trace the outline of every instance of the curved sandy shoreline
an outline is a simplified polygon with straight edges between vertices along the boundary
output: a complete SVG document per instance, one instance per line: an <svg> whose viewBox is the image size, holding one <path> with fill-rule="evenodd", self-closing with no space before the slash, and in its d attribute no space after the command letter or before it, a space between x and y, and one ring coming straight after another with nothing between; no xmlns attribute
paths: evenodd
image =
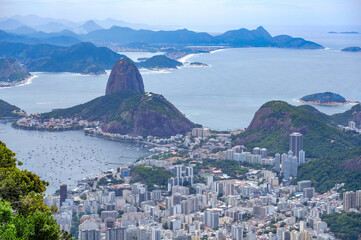
<svg viewBox="0 0 361 240"><path fill-rule="evenodd" d="M17 87L26 85L31 84L33 79L39 76L31 74L30 76L23 80L15 83L0 83L0 89L5 88Z"/></svg>

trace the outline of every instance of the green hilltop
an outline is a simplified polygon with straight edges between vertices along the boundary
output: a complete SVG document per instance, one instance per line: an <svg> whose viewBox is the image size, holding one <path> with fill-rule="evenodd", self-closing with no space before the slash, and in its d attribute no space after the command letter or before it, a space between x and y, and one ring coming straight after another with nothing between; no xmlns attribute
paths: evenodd
<svg viewBox="0 0 361 240"><path fill-rule="evenodd" d="M140 94L134 91L128 90L125 90L111 94L99 97L86 103L65 109L61 109L40 115L43 119L66 117L76 117L90 121L99 121L104 124L103 130L107 132L114 133L135 135L146 136L150 135L157 136L169 136L190 131L194 124L161 95L150 93L144 94Z"/></svg>
<svg viewBox="0 0 361 240"><path fill-rule="evenodd" d="M21 110L21 109L4 101L0 99L0 118L17 118L21 116L18 114Z"/></svg>
<svg viewBox="0 0 361 240"><path fill-rule="evenodd" d="M245 132L233 137L233 144L243 144L250 149L257 146L268 148L270 153L281 153L289 151L289 134L293 132L301 132L304 136L304 149L306 152L306 157L312 160L308 163L300 165L297 180L309 180L313 181L316 190L320 192L324 192L330 189L337 183L346 183L345 189L352 190L356 190L361 188L361 135L350 132L345 132L335 126L339 124L344 124L360 115L360 105L356 105L350 110L340 114L328 115L320 112L315 108L308 105L294 106L282 101L271 101L263 105L256 113L251 123Z"/></svg>
<svg viewBox="0 0 361 240"><path fill-rule="evenodd" d="M320 112L314 107L306 105L298 106L294 106L282 101L272 101L263 105L256 113L252 121L246 131L238 135L233 137L234 143L243 144L250 148L260 146L268 148L271 153L278 153L287 152L289 147L289 135L293 132L299 132L305 135L304 140L304 149L307 153L307 157L315 158L330 155L340 154L339 153L356 149L359 146L361 146L361 136L356 136L351 133L342 131L329 123L338 124L338 119L341 119L340 115L334 116L329 116Z"/></svg>

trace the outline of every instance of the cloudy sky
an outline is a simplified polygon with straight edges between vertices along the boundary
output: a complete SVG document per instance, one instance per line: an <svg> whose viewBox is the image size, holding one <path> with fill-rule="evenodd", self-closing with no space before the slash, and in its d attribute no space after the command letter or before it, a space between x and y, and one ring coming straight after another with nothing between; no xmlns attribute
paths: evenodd
<svg viewBox="0 0 361 240"><path fill-rule="evenodd" d="M297 25L320 26L361 25L361 0L0 0L0 13L1 17L5 16L35 14L44 17L62 18L75 21L93 19L104 19L109 17L135 23L145 23L153 25L174 25L193 28L207 28L207 26L243 26L274 25Z"/></svg>

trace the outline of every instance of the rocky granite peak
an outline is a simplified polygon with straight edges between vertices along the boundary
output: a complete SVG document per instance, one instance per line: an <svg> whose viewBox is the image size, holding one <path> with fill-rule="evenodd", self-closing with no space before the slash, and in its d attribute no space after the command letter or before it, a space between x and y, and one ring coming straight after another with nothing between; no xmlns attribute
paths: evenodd
<svg viewBox="0 0 361 240"><path fill-rule="evenodd" d="M123 58L116 62L112 69L111 73L108 79L106 90L106 95L108 95L125 90L131 90L143 94L145 93L144 88L143 80L140 73L138 69L132 61L127 58Z"/></svg>

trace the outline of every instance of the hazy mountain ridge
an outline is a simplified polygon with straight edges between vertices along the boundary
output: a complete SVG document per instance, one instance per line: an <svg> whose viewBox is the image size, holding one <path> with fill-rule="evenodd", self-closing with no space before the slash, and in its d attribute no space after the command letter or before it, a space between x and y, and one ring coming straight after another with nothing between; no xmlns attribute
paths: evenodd
<svg viewBox="0 0 361 240"><path fill-rule="evenodd" d="M100 74L105 73L105 70L110 69L116 61L125 56L116 53L105 47L97 47L91 43L81 43L68 47L62 47L44 44L34 45L30 45L19 43L12 43L0 42L0 55L15 57L25 64L27 68L30 72L72 72L88 74Z"/></svg>
<svg viewBox="0 0 361 240"><path fill-rule="evenodd" d="M254 30L250 30L243 28L236 30L231 30L217 36L213 36L205 32L196 32L185 29L181 29L169 31L163 30L156 31L144 29L136 30L128 26L119 26L113 25L108 29L104 29L99 25L101 21L96 21L91 20L76 27L66 27L63 23L49 22L44 25L33 29L42 32L43 37L45 33L52 34L55 32L70 31L74 31L76 35L70 36L83 41L90 41L101 45L114 44L126 44L140 42L151 44L180 45L224 45L232 47L273 47L286 48L309 49L322 49L323 47L316 43L299 38L294 38L287 35L272 36L261 26ZM30 31L28 34L33 37L39 34ZM113 21L109 20L109 22L122 24L122 22ZM13 25L17 28L22 27L17 24ZM7 27L6 30L12 30Z"/></svg>
<svg viewBox="0 0 361 240"><path fill-rule="evenodd" d="M124 44L132 42L142 42L150 44L178 44L189 45L193 44L208 45L224 45L234 47L269 47L309 49L322 49L323 47L316 43L305 40L301 38L293 38L287 35L281 35L273 37L261 26L254 30L249 30L244 28L237 30L228 31L220 35L214 36L204 32L194 32L186 29L170 31L133 30L135 29L114 26L113 28L94 31L82 36L83 39L101 44L110 43L115 43Z"/></svg>

